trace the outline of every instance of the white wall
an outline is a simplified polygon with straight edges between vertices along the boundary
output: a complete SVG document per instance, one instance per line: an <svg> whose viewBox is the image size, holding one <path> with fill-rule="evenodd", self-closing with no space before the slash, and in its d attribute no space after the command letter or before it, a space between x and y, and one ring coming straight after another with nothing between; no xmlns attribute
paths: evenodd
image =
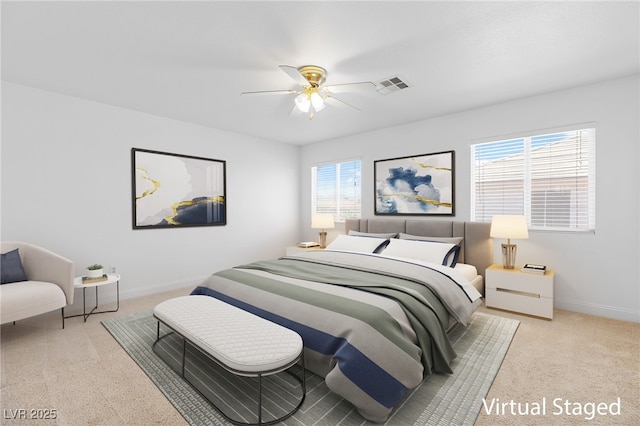
<svg viewBox="0 0 640 426"><path fill-rule="evenodd" d="M362 161L363 218L374 218L373 162L380 159L422 154L454 149L456 153L456 220L470 220L470 145L474 140L595 121L597 138L596 161L596 234L530 233L530 239L518 241L518 261L545 264L556 270L555 304L557 308L640 322L640 276L638 266L640 259L639 162L640 129L639 76L629 77L458 113L405 125L303 147L301 151L301 188L310 188L310 167L315 163L360 157ZM303 210L301 221L303 239L314 239L318 236L310 227L310 192L302 190L301 200ZM494 241L496 262L500 262L499 241ZM339 229L329 234L329 241L338 233ZM389 96L403 96L399 93Z"/></svg>
<svg viewBox="0 0 640 426"><path fill-rule="evenodd" d="M77 275L82 275L87 264L98 263L115 268L122 275L121 294L124 298L190 285L218 270L250 261L284 255L285 247L298 240L299 194L298 147L252 138L4 82L2 88L2 155L1 236L3 240L23 240L44 246L74 261ZM174 229L133 230L131 196L131 147L227 160L227 226Z"/></svg>
<svg viewBox="0 0 640 426"><path fill-rule="evenodd" d="M373 217L373 160L454 149L456 153L456 220L469 220L469 145L473 140L587 122L597 122L597 198L595 235L546 233L531 233L529 240L518 241L518 258L521 262L544 263L557 270L555 307L640 322L640 172L639 76L629 77L464 112L300 148L216 130L3 82L2 86L1 205L1 238L32 241L65 255L76 262L79 276L84 266L96 262L116 267L122 275L122 297L131 297L195 283L212 272L241 263L282 255L285 246L299 240L315 240L318 233L310 228L310 166L314 163L360 157L363 162L363 217ZM131 230L131 176L130 149L136 147L227 160L228 226L161 230ZM329 240L337 234L338 228L330 233ZM496 240L496 262L500 258Z"/></svg>

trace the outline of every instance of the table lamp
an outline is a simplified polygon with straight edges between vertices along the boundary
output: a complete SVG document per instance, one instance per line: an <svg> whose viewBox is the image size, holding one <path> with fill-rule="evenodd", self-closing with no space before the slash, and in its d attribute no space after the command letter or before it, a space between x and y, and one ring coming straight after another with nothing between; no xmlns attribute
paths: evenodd
<svg viewBox="0 0 640 426"><path fill-rule="evenodd" d="M313 214L311 227L315 229L322 229L319 233L319 243L321 248L326 248L326 238L327 234L326 229L334 228L334 221L333 214Z"/></svg>
<svg viewBox="0 0 640 426"><path fill-rule="evenodd" d="M507 238L507 244L501 244L502 249L503 265L503 269L514 269L517 248L517 244L511 244L510 239L528 239L528 233L527 222L525 216L511 215L494 215L491 222L490 237L495 238Z"/></svg>

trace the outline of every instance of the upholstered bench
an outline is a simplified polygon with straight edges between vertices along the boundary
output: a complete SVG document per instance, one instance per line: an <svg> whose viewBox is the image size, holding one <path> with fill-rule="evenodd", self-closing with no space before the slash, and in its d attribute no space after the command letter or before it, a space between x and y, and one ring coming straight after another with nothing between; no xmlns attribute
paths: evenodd
<svg viewBox="0 0 640 426"><path fill-rule="evenodd" d="M253 314L209 296L193 295L171 299L157 305L154 309L154 317L158 320L156 340L154 344L154 351L158 342L172 333L160 336L160 323L166 325L182 338L181 376L195 389L199 392L228 420L236 424L262 424L267 425L279 422L293 415L304 401L306 390L306 382L302 339L297 333ZM201 392L185 375L186 348L187 343L197 349L226 370L236 375L242 376L257 377L258 404L257 415L257 423L251 423L234 420L226 414ZM281 372L288 372L301 384L302 393L299 403L289 412L278 418L262 423L262 377ZM302 363L302 379L287 370L299 361Z"/></svg>

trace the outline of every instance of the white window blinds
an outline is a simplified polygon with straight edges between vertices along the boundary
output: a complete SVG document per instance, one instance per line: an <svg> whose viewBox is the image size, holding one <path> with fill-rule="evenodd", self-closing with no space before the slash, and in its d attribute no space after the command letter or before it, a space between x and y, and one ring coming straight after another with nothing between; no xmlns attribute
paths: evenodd
<svg viewBox="0 0 640 426"><path fill-rule="evenodd" d="M589 128L476 144L471 146L472 169L471 174L472 181L471 220L490 223L493 214L526 215L530 229L570 231L595 231L595 128Z"/></svg>
<svg viewBox="0 0 640 426"><path fill-rule="evenodd" d="M361 218L361 160L354 160L342 162L318 165L312 167L312 213L324 213L333 214L336 221L342 221L348 218Z"/></svg>

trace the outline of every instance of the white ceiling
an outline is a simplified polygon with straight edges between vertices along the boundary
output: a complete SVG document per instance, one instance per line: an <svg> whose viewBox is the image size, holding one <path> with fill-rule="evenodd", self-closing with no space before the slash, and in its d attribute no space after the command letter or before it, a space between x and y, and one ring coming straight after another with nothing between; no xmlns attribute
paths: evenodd
<svg viewBox="0 0 640 426"><path fill-rule="evenodd" d="M2 79L21 84L220 129L298 145L340 137L640 72L639 2L560 2L362 1L329 2L311 1L287 2L202 1L190 2L2 2ZM313 119L289 116L294 95L240 97L242 91L297 88L294 82L277 65L321 65L329 71L327 84L380 80L398 75L412 86L408 89L385 95L376 92L345 94L341 97L362 110L326 108Z"/></svg>

